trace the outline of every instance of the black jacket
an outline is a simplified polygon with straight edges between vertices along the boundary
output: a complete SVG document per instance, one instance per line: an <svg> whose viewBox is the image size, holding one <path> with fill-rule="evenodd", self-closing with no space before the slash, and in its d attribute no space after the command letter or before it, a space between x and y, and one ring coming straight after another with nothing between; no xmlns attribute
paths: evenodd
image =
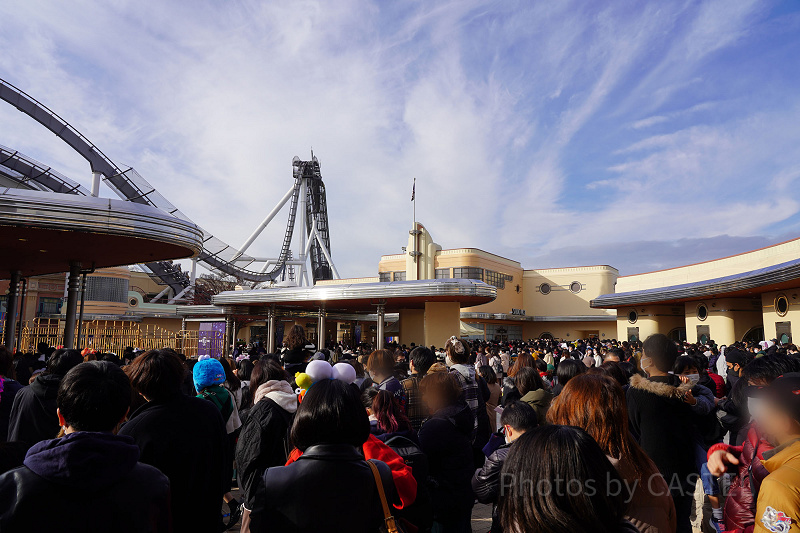
<svg viewBox="0 0 800 533"><path fill-rule="evenodd" d="M251 408L241 430L236 450L236 461L239 482L243 493L243 503L247 509L252 509L255 504L254 499L255 495L264 473L267 468L285 465L289 448L288 441L288 433L295 415L286 411L271 399L264 398Z"/></svg>
<svg viewBox="0 0 800 533"><path fill-rule="evenodd" d="M3 390L0 394L0 442L6 442L8 433L9 423L12 408L16 395L23 387L20 383L14 380L0 378L3 379Z"/></svg>
<svg viewBox="0 0 800 533"><path fill-rule="evenodd" d="M252 510L251 532L312 533L326 532L357 533L375 533L385 521L374 477L359 449L346 444L323 444L309 447L298 460L287 466L270 468L264 473L263 485L259 488L256 509ZM396 494L389 466L379 461L372 461L379 467L384 488L390 508L396 500Z"/></svg>
<svg viewBox="0 0 800 533"><path fill-rule="evenodd" d="M0 532L32 532L91 533L96 532L145 533L170 531L169 498L169 482L163 474L153 467L137 462L139 451L130 438L101 433L77 432L62 438L39 443L30 450L23 466L0 476Z"/></svg>
<svg viewBox="0 0 800 533"><path fill-rule="evenodd" d="M487 457L482 468L478 469L472 477L472 488L477 500L481 503L486 504L493 504L491 533L498 533L503 531L499 518L498 511L498 504L501 491L501 472L505 461L510 451L511 444L504 444Z"/></svg>
<svg viewBox="0 0 800 533"><path fill-rule="evenodd" d="M473 473L473 459L471 437L474 420L470 409L466 403L459 403L441 410L424 422L419 432L419 440L421 449L428 457L430 468L431 492L435 520L442 522L449 522L462 519L470 514L474 502L471 485L471 480Z"/></svg>
<svg viewBox="0 0 800 533"><path fill-rule="evenodd" d="M38 376L29 387L25 387L16 394L11 411L8 430L8 441L17 441L25 443L28 448L41 441L55 438L60 430L57 414L56 397L62 376L52 374Z"/></svg>
<svg viewBox="0 0 800 533"><path fill-rule="evenodd" d="M226 436L225 426L219 411L211 402L177 393L171 400L164 402L150 402L134 412L119 433L133 438L141 453L140 461L156 467L168 477L171 485L171 508L175 532L200 533L218 533L221 513L222 496L229 488L223 478L223 443Z"/></svg>
<svg viewBox="0 0 800 533"><path fill-rule="evenodd" d="M695 479L692 475L698 473L694 455L695 435L693 426L695 419L690 407L682 398L692 385L681 383L676 376L654 377L649 379L636 375L630 379L630 386L626 394L631 431L639 436L639 444L656 465L673 491L678 491L682 484L685 493L692 494Z"/></svg>

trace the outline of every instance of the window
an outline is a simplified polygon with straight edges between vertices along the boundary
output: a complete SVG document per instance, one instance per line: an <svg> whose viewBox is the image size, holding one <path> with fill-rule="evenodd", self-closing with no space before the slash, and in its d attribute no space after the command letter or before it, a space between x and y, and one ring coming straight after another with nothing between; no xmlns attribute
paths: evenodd
<svg viewBox="0 0 800 533"><path fill-rule="evenodd" d="M450 274L450 269L448 268L440 268L435 270L435 278L438 279L448 279L451 277Z"/></svg>
<svg viewBox="0 0 800 533"><path fill-rule="evenodd" d="M453 278L483 280L483 269L474 267L457 267L453 269Z"/></svg>
<svg viewBox="0 0 800 533"><path fill-rule="evenodd" d="M570 291L576 294L582 291L582 285L580 282L574 281L570 284Z"/></svg>
<svg viewBox="0 0 800 533"><path fill-rule="evenodd" d="M540 293L544 295L547 295L551 293L552 287L547 283L542 283L538 288Z"/></svg>
<svg viewBox="0 0 800 533"><path fill-rule="evenodd" d="M628 319L629 323L634 324L637 322L638 318L638 314L635 310L631 310L628 314Z"/></svg>
<svg viewBox="0 0 800 533"><path fill-rule="evenodd" d="M42 316L50 315L59 314L62 300L61 298L41 297L39 299L39 303L37 313L37 317Z"/></svg>
<svg viewBox="0 0 800 533"><path fill-rule="evenodd" d="M775 312L780 316L784 316L788 313L789 307L789 301L785 295L779 295L775 300L774 304Z"/></svg>
<svg viewBox="0 0 800 533"><path fill-rule="evenodd" d="M485 280L487 284L492 285L500 289L504 289L506 281L513 281L513 276L489 270L486 270L486 276Z"/></svg>
<svg viewBox="0 0 800 533"><path fill-rule="evenodd" d="M705 304L700 304L697 308L697 318L702 321L706 320L708 316L708 310Z"/></svg>
<svg viewBox="0 0 800 533"><path fill-rule="evenodd" d="M406 279L406 272L404 271L397 271L393 273L394 279L394 281L405 281Z"/></svg>
<svg viewBox="0 0 800 533"><path fill-rule="evenodd" d="M379 272L379 281L382 282L388 282L392 281L392 273L390 272Z"/></svg>

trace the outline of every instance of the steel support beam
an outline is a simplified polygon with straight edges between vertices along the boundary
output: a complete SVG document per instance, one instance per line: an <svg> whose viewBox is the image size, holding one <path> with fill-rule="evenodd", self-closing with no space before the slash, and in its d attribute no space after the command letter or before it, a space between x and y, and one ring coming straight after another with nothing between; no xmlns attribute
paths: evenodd
<svg viewBox="0 0 800 533"><path fill-rule="evenodd" d="M268 333L267 352L271 354L276 354L276 307L274 303L269 307L268 312L267 324L268 326Z"/></svg>
<svg viewBox="0 0 800 533"><path fill-rule="evenodd" d="M326 342L326 314L325 305L320 305L318 312L318 320L317 351L320 351L325 348Z"/></svg>
<svg viewBox="0 0 800 533"><path fill-rule="evenodd" d="M385 322L385 304L377 304L377 313L378 317L377 326L377 344L376 349L381 351L384 347L385 336L384 332Z"/></svg>
<svg viewBox="0 0 800 533"><path fill-rule="evenodd" d="M70 266L68 282L67 299L63 340L63 346L66 348L75 348L75 335L77 312L81 273L81 264L77 262L71 262Z"/></svg>
<svg viewBox="0 0 800 533"><path fill-rule="evenodd" d="M293 195L295 187L293 185L285 195L244 243L240 247L238 251L234 256L232 260L238 259L249 247L263 231L278 213L285 205Z"/></svg>
<svg viewBox="0 0 800 533"><path fill-rule="evenodd" d="M7 308L4 329L4 343L7 349L13 354L15 350L17 309L19 298L19 289L21 274L20 270L16 270L11 272L9 291L7 297Z"/></svg>

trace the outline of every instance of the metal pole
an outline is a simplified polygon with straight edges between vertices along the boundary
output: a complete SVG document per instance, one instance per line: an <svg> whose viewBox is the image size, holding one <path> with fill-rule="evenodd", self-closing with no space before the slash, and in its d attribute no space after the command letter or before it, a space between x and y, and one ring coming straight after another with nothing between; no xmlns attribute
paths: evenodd
<svg viewBox="0 0 800 533"><path fill-rule="evenodd" d="M273 303L268 310L268 335L267 352L273 354L275 353L276 343L276 307Z"/></svg>
<svg viewBox="0 0 800 533"><path fill-rule="evenodd" d="M290 189L275 207L268 215L239 249L237 253L233 256L232 261L238 259L249 247L290 199L294 192L294 185Z"/></svg>
<svg viewBox="0 0 800 533"><path fill-rule="evenodd" d="M318 312L318 335L317 350L320 351L325 348L326 342L326 318L325 305L320 305Z"/></svg>
<svg viewBox="0 0 800 533"><path fill-rule="evenodd" d="M65 348L74 348L77 309L79 285L80 285L81 264L77 262L71 262L68 281L67 301L63 339L63 344Z"/></svg>
<svg viewBox="0 0 800 533"><path fill-rule="evenodd" d="M11 272L10 284L7 299L6 316L4 330L4 343L7 349L13 353L15 345L17 310L19 287L21 273L18 269Z"/></svg>
<svg viewBox="0 0 800 533"><path fill-rule="evenodd" d="M92 197L99 197L99 192L100 185L102 178L102 172L93 172L93 176L91 194Z"/></svg>
<svg viewBox="0 0 800 533"><path fill-rule="evenodd" d="M331 268L336 279L340 279L340 275L339 275L338 271L332 261L330 254L324 244L318 232L314 231L314 235L327 261Z"/></svg>
<svg viewBox="0 0 800 533"><path fill-rule="evenodd" d="M224 354L226 357L230 355L231 351L232 338L233 320L232 316L228 315L226 318L226 329L225 338L226 340L224 350Z"/></svg>
<svg viewBox="0 0 800 533"><path fill-rule="evenodd" d="M305 251L306 247L306 197L307 193L306 186L306 178L301 177L300 199L299 203L300 219L300 256L299 258L302 263L298 277L298 285L302 285L303 280L306 279L306 254L309 253Z"/></svg>
<svg viewBox="0 0 800 533"><path fill-rule="evenodd" d="M84 312L85 296L87 276L87 272L83 271L82 275L80 293L80 301L78 321L77 330L77 345L79 349L83 345L82 340L82 336Z"/></svg>
<svg viewBox="0 0 800 533"><path fill-rule="evenodd" d="M385 304L378 304L377 309L378 318L377 325L377 345L376 349L381 351L384 347L384 334L385 312Z"/></svg>
<svg viewBox="0 0 800 533"><path fill-rule="evenodd" d="M20 292L20 306L17 340L19 347L18 351L23 351L23 337L22 339L23 331L23 326L25 319L25 313L26 309L28 284L26 277L21 279L22 288Z"/></svg>

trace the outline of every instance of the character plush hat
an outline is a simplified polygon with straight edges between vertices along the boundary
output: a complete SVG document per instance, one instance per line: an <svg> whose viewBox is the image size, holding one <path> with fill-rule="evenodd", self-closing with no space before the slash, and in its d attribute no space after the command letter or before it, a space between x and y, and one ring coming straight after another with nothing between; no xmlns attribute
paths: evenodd
<svg viewBox="0 0 800 533"><path fill-rule="evenodd" d="M193 379L196 391L199 391L214 385L219 385L226 381L224 368L218 360L210 358L198 361L194 366L193 371Z"/></svg>
<svg viewBox="0 0 800 533"><path fill-rule="evenodd" d="M317 382L327 379L337 379L349 384L354 382L357 376L353 366L346 363L338 363L332 367L327 361L315 360L308 363L305 373L295 373L295 381L298 387L298 393L302 399L307 390Z"/></svg>

